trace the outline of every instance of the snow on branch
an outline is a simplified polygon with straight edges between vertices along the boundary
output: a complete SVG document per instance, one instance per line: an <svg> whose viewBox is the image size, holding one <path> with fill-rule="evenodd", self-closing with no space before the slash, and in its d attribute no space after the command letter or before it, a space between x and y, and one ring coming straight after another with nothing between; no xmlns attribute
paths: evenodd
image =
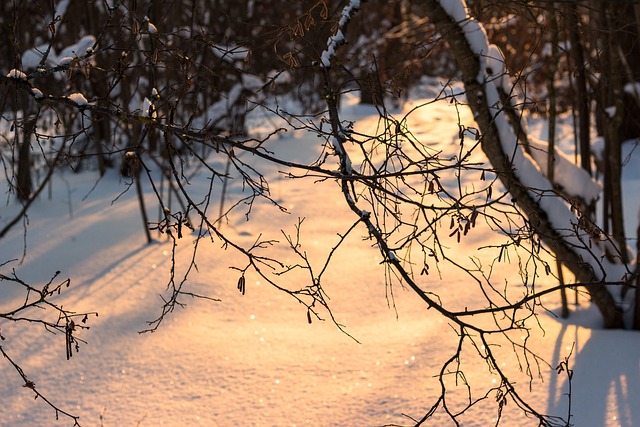
<svg viewBox="0 0 640 427"><path fill-rule="evenodd" d="M22 56L22 66L26 69L32 70L39 67L44 55L48 53L46 57L46 65L54 67L59 66L66 65L71 63L79 58L85 58L93 53L96 47L96 37L92 35L86 35L79 39L77 42L65 47L58 54L52 49L47 52L47 45L41 45L25 51Z"/></svg>
<svg viewBox="0 0 640 427"><path fill-rule="evenodd" d="M590 176L588 172L573 162L568 156L554 148L554 175L553 184L557 185L566 196L579 200L588 206L597 200L602 190L602 186ZM495 44L489 44L489 53L485 57L486 80L493 83L501 94L501 107L516 108L511 102L511 94L516 87L505 68L505 59L501 50ZM534 160L545 178L548 174L548 142L538 139L524 130L525 134L520 133L519 136L523 139L522 143L527 146L527 152ZM519 116L511 120L520 120ZM525 124L521 123L523 129Z"/></svg>
<svg viewBox="0 0 640 427"><path fill-rule="evenodd" d="M344 33L346 26L350 21L353 14L359 10L361 2L360 0L350 0L349 4L343 8L336 32L327 39L327 49L321 53L321 66L324 68L329 68L331 64L331 61L336 54L336 51L339 46L347 42Z"/></svg>
<svg viewBox="0 0 640 427"><path fill-rule="evenodd" d="M537 205L542 214L546 215L549 224L561 240L585 263L592 267L594 276L593 280L604 280L615 281L620 279L626 270L623 266L613 264L607 261L604 251L597 244L592 246L589 232L581 228L578 219L563 199L556 195L552 184L546 177L537 161L524 151L515 131L504 111L499 90L505 86L504 79L496 79L496 66L498 62L503 62L503 58L497 58L501 53L496 49L490 49L487 35L481 24L469 16L468 9L464 0L437 0L441 8L445 11L449 18L460 30L470 51L477 58L478 70L469 70L470 76L477 72L475 81L483 87L483 93L472 94L488 108L491 125L495 127L502 153L508 158L512 172L533 202ZM563 184L587 200L592 200L598 191L594 186L588 175L568 174L568 181ZM537 151L543 143L534 143ZM558 158L561 165L566 165L562 158ZM474 116L478 119L479 112L474 110ZM570 184L571 179L577 181Z"/></svg>
<svg viewBox="0 0 640 427"><path fill-rule="evenodd" d="M602 190L601 184L594 180L586 170L577 165L567 156L556 149L554 155L554 183L560 186L561 188L568 196L578 198L589 204L597 200ZM528 142L531 155L539 167L542 174L547 176L547 172L546 167L548 159L548 143L532 136L528 135Z"/></svg>
<svg viewBox="0 0 640 427"><path fill-rule="evenodd" d="M475 53L477 58L480 62L479 72L477 76L477 80L480 84L485 80L486 60L490 53L487 33L482 25L469 14L465 0L438 0L442 8L449 16L461 29L471 50Z"/></svg>

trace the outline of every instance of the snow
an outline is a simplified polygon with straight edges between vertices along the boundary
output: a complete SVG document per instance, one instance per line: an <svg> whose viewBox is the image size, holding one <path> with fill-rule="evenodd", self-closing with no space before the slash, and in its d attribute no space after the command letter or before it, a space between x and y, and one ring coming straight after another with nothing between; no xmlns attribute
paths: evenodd
<svg viewBox="0 0 640 427"><path fill-rule="evenodd" d="M56 7L55 14L55 16L59 16L62 18L65 14L67 9L70 2L70 0L62 0L60 1L59 1Z"/></svg>
<svg viewBox="0 0 640 427"><path fill-rule="evenodd" d="M72 58L84 56L94 45L96 42L95 36L91 35L86 35L81 38L75 43L64 48L58 53L57 58L71 57ZM60 62L61 58L57 61Z"/></svg>
<svg viewBox="0 0 640 427"><path fill-rule="evenodd" d="M338 47L346 42L343 32L351 18L352 15L360 9L360 0L350 0L350 2L343 8L336 32L327 39L327 48L322 52L320 64L324 68L330 68L332 58L336 55L336 51Z"/></svg>
<svg viewBox="0 0 640 427"><path fill-rule="evenodd" d="M510 154L510 159L516 174L529 190L531 197L539 202L542 209L546 212L553 227L574 249L594 270L596 277L613 281L621 280L625 273L624 270L620 271L616 266L603 262L605 253L596 246L591 247L590 243L591 239L587 232L577 229L578 219L562 199L555 197L545 197L544 194L553 194L553 188L544 175L541 169L533 160L518 144L518 140L512 128L504 114L498 114L501 107L497 87L489 81L486 86L487 104L495 113L495 123L499 133L503 151ZM579 179L571 186L580 190L593 184L587 174L580 177L573 175L572 179Z"/></svg>
<svg viewBox="0 0 640 427"><path fill-rule="evenodd" d="M25 80L27 79L27 75L23 72L19 70L15 69L13 69L9 71L9 72L6 76L6 77L20 79Z"/></svg>
<svg viewBox="0 0 640 427"><path fill-rule="evenodd" d="M30 49L24 52L22 56L22 66L26 69L35 69L39 64L42 58L43 54L47 48L47 44L41 45L35 48Z"/></svg>
<svg viewBox="0 0 640 427"><path fill-rule="evenodd" d="M453 20L459 24L466 20L469 16L467 8L465 3L461 1L455 0L454 1L448 0L440 0L440 5L451 18Z"/></svg>
<svg viewBox="0 0 640 427"><path fill-rule="evenodd" d="M134 190L116 199L126 185L114 169L99 181L96 171L54 177L51 197L38 199L30 212L25 260L8 264L25 280L43 284L58 269L73 282L56 300L78 311L96 310L101 315L89 319L90 330L81 333L88 343L67 362L62 337L47 333L36 326L1 323L3 349L20 362L30 378L55 404L80 416L81 425L260 426L359 426L409 423L405 415L422 418L439 392L438 371L457 343L457 332L409 291L394 287L394 309L389 306L382 255L365 240L366 228L347 237L344 248L337 252L323 281L335 316L359 344L328 322L307 321L306 309L257 278L247 276L245 296L236 290L238 273L226 267L242 261L215 242L201 240L197 271L189 282L189 290L206 293L222 302L186 300L188 307L174 311L156 333L138 334L158 315L171 257L171 244L160 238L152 245L145 245ZM545 332L532 324L528 345L549 363L540 367L544 382L534 378L531 391L507 345L501 359L537 410L566 416L567 378L553 369L570 354L573 424L582 427L635 426L640 418L640 345L635 332L598 330L598 312L583 299L565 322L544 311L536 316ZM278 239L281 230L294 233L295 218L306 217L301 232L303 247L312 263L320 263L354 219L334 182L282 179L277 167L255 162L266 175L274 197L286 204L291 214L283 214L268 203L256 203L249 222L241 215L231 216L222 231L250 246L258 236ZM444 101L431 104L429 99L416 99L405 108L410 128L419 140L450 155L459 151L458 113L465 124L473 123L470 112ZM0 361L0 419L9 426L73 425L67 418L56 422L52 410L34 396L5 361ZM441 275L420 276L426 288L450 302L474 308L480 302L474 283L450 266L441 263ZM268 147L288 159L314 160L321 149L314 135L291 132ZM482 258L479 246L503 243L503 236L481 223L453 249L467 263L467 254ZM471 351L461 362L467 379L477 387L494 387L496 378ZM344 118L356 121L357 132L377 124L375 112L348 98L342 102ZM3 239L0 252L1 261L21 258L24 237L22 228L15 228ZM463 426L495 425L495 402L477 407L464 419ZM508 282L516 293L521 289L517 259L496 268L496 283ZM632 166L622 178L634 181L634 187L624 186L627 204L637 209L639 175ZM504 408L503 425L538 426L510 405ZM177 247L178 274L184 271L191 256L192 242L184 237ZM12 203L0 206L0 226L19 211L20 206ZM0 286L0 311L20 296ZM269 247L269 256L295 259L284 244ZM207 189L208 177L189 179L194 191ZM559 297L549 295L544 302L552 312L558 312ZM229 198L242 196L241 184L230 181ZM477 187L476 176L463 175L462 187ZM638 150L628 152L631 166L640 162ZM457 188L458 180L442 178L442 185ZM152 188L145 182L148 206L152 206ZM431 425L450 425L438 414ZM223 169L220 158L209 161L213 168ZM450 396L465 396L464 391L453 387ZM551 277L539 281L537 287L553 284ZM436 93L442 88L436 85L421 92ZM571 134L571 123L561 123L567 134ZM399 254L388 252L388 259L397 259ZM214 201L221 194L216 183ZM414 105L425 105L409 115ZM363 209L359 217L372 215ZM480 155L472 160L486 162Z"/></svg>
<svg viewBox="0 0 640 427"><path fill-rule="evenodd" d="M493 113L495 125L498 131L503 152L508 155L516 175L528 191L533 200L537 201L549 218L549 222L557 233L592 267L597 278L615 281L622 280L626 273L625 269L606 261L603 248L593 244L587 232L578 228L578 219L562 199L553 196L553 187L545 177L541 167L520 147L513 128L505 115L501 113L502 105L498 89L504 88L504 78L500 82L487 78L487 54L490 50L487 35L481 24L469 17L462 20L462 14L468 15L465 0L440 0L441 6L459 26L468 42L471 50L476 56L480 63L477 79L479 83L485 83L486 104ZM561 176L570 190L581 192L594 184L588 175L566 174L562 171ZM494 60L490 59L488 64L494 64ZM499 53L493 48L494 55ZM607 109L608 114L613 114Z"/></svg>
<svg viewBox="0 0 640 427"><path fill-rule="evenodd" d="M99 311L80 335L88 343L66 361L63 337L46 332L36 324L10 324L0 319L1 347L17 361L42 393L63 409L80 416L81 425L204 426L335 426L404 425L422 417L440 394L439 371L458 344L458 331L408 289L385 285L388 261L402 261L403 252L373 248L364 225L347 235L322 280L334 317L357 342L330 322L311 317L304 306L248 272L245 292L237 292L239 271L228 268L245 262L239 254L224 249L218 241L203 239L198 245L197 267L186 284L188 291L209 295L221 302L186 299L187 307L171 313L155 333L139 334L159 313L174 258L178 276L184 273L193 255L194 235L181 239L173 255L171 243L154 233L155 243L145 245L135 193L114 169L101 178L92 170L76 174L67 171L53 177L51 196L38 199L30 209L27 232L18 226L1 240L0 261L2 274L14 269L23 280L44 284L57 269L73 281L54 301L76 311ZM558 320L559 297L551 295L541 298L546 308L527 322L527 346L546 362L531 368L536 372L530 383L508 341L494 343L499 362L519 388L519 393L542 412L566 417L569 378L555 369L563 361L570 360L573 425L588 427L637 425L640 418L640 345L635 332L599 330L598 313L583 297L568 320ZM282 240L282 232L296 235L296 218L302 218L300 251L319 270L345 231L357 221L374 215L363 208L354 214L346 205L339 185L330 180L285 179L279 166L236 153L269 180L271 196L289 210L286 214L268 202L255 202L248 222L243 212L232 213L219 227L230 237L249 248L258 238L281 240L261 253L293 264L301 262ZM458 122L474 127L472 113L462 105L414 96L401 113L416 141L450 159L462 152ZM465 266L491 265L493 284L504 284L512 296L525 292L519 256L493 264L495 256L479 248L503 245L505 236L480 221L464 240L445 239L440 243ZM33 394L7 362L0 359L0 420L10 426L73 425L63 415L56 423L53 411ZM419 284L448 304L464 309L485 306L482 289L452 264L440 262L437 274L420 276ZM495 425L496 403L489 391L500 381L473 348L465 350L458 366L477 394L490 396L469 410L461 422L465 427ZM545 178L546 143L533 139L533 158L522 151L502 113L495 118L506 152L514 153L514 167L526 185L545 191L552 190ZM324 141L309 133L292 131L266 143L268 149L285 159L311 163L324 155ZM468 18L464 2L440 0L444 8L464 26L465 35L483 62L481 79L485 82L487 67L496 68L497 52L482 40L483 29ZM357 105L355 97L345 96L341 112L345 121L354 122L354 136L381 125L375 109ZM598 185L578 173L569 158L560 155L556 175L571 192L594 196ZM564 203L535 191L559 231L570 229L575 218ZM360 2L352 1L344 9L338 30L328 41L320 64L329 68L337 46L344 41L343 27ZM484 185L473 173L441 177L439 184L451 191L478 191ZM633 166L624 168L625 209L637 211L640 175ZM537 426L539 421L524 417L514 404L503 408L501 425ZM212 178L187 166L184 171L193 194L206 194ZM0 287L0 312L24 301L24 295L7 285ZM335 150L345 155L348 174L357 163L358 148L335 141ZM448 399L464 404L467 390L447 375ZM231 178L226 191L228 205L247 195L241 181ZM291 289L309 279L297 271L274 279ZM141 182L151 219L160 215L153 203L155 189L146 181ZM8 202L0 207L0 228L21 209L18 203ZM248 77L229 92L229 99L239 99L241 86L260 86L261 80ZM489 104L499 108L498 81L486 84ZM536 280L538 290L556 284L551 275ZM439 94L443 87L437 82L415 93ZM224 170L224 160L213 155L207 161L213 169ZM631 166L640 163L640 150L625 152ZM83 94L74 92L68 98L82 106L88 103ZM485 166L488 160L476 151L468 161ZM221 200L221 183L214 180L212 200ZM451 425L439 412L428 425ZM444 92L460 94L460 85L453 83ZM143 99L143 112L149 112L153 100ZM7 191L6 175L0 174L0 189ZM10 125L0 121L0 131L7 134ZM136 151L126 151L124 157L136 157Z"/></svg>
<svg viewBox="0 0 640 427"><path fill-rule="evenodd" d="M616 112L616 107L614 106L609 106L611 107L607 107L604 109L606 113L609 118L613 118L615 116Z"/></svg>
<svg viewBox="0 0 640 427"><path fill-rule="evenodd" d="M77 42L65 47L57 53L52 48L47 56L46 65L51 66L57 66L68 65L76 58L85 56L87 54L93 53L93 49L96 42L95 36L91 35L84 35ZM25 69L33 69L37 68L41 61L44 53L47 49L48 45L44 44L25 51L22 56L22 64Z"/></svg>
<svg viewBox="0 0 640 427"><path fill-rule="evenodd" d="M66 56L65 57L61 57L58 61L57 65L60 66L68 65L69 64L73 62L74 58Z"/></svg>
<svg viewBox="0 0 640 427"><path fill-rule="evenodd" d="M640 98L640 82L630 82L625 84L624 88L624 92L633 96L636 100L637 102Z"/></svg>
<svg viewBox="0 0 640 427"><path fill-rule="evenodd" d="M498 45L491 44L488 48L489 49L485 59L487 72L497 87L502 89L504 93L509 94L514 90L514 88L507 74L504 56Z"/></svg>
<svg viewBox="0 0 640 427"><path fill-rule="evenodd" d="M554 179L555 183L561 186L564 191L570 196L579 197L588 203L597 200L602 190L602 186L598 182L591 178L587 171L574 163L570 157L556 149L555 156ZM539 139L529 134L527 138L530 146L532 156L543 175L547 176L548 142Z"/></svg>
<svg viewBox="0 0 640 427"><path fill-rule="evenodd" d="M148 16L145 16L143 20L143 22L147 25L147 29L149 34L156 34L158 31L156 26L152 23L150 21Z"/></svg>
<svg viewBox="0 0 640 427"><path fill-rule="evenodd" d="M151 118L153 119L157 118L157 111L153 103L150 99L145 97L142 104L141 108L142 114L145 117Z"/></svg>
<svg viewBox="0 0 640 427"><path fill-rule="evenodd" d="M462 0L439 0L440 5L451 18L455 22L458 24L471 48L479 60L480 64L477 80L480 83L484 82L486 74L486 60L487 56L491 56L487 39L487 34L484 28L479 22L469 15L466 3Z"/></svg>
<svg viewBox="0 0 640 427"><path fill-rule="evenodd" d="M42 92L38 89L36 88L32 88L31 91L34 95L36 99L42 99L44 96Z"/></svg>
<svg viewBox="0 0 640 427"><path fill-rule="evenodd" d="M84 106L88 104L87 100L82 93L73 93L68 96L68 100L69 99L79 105Z"/></svg>
<svg viewBox="0 0 640 427"><path fill-rule="evenodd" d="M236 62L246 61L250 52L248 48L240 46L213 45L211 48L215 56L228 62L232 64Z"/></svg>

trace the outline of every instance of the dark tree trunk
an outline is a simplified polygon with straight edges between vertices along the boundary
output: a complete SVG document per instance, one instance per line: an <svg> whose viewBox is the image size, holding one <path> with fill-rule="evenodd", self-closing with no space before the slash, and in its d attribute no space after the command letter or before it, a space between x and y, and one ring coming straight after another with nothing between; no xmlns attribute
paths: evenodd
<svg viewBox="0 0 640 427"><path fill-rule="evenodd" d="M551 43L552 49L549 64L549 70L547 82L548 90L548 136L547 173L548 180L553 184L555 179L555 154L556 120L557 116L556 101L556 90L555 83L557 68L558 56L558 46L559 42L558 37L558 24L554 8L549 15L551 23L551 32L552 38ZM568 318L569 312L567 293L564 281L564 277L560 260L556 257L556 266L559 282L562 287L560 291L561 297L561 318Z"/></svg>
<svg viewBox="0 0 640 427"><path fill-rule="evenodd" d="M16 183L17 197L19 200L26 201L30 199L33 188L31 165L31 137L35 130L36 124L36 115L32 115L25 118L23 129L23 137L19 147L18 156L17 180Z"/></svg>
<svg viewBox="0 0 640 427"><path fill-rule="evenodd" d="M591 173L590 124L590 100L587 90L587 80L584 56L584 50L582 40L580 34L580 16L575 2L568 2L568 23L567 27L570 33L571 49L571 55L576 77L575 86L576 90L575 109L577 111L578 125L579 147L582 168Z"/></svg>
<svg viewBox="0 0 640 427"><path fill-rule="evenodd" d="M367 74L366 76L358 81L361 93L360 96L360 104L383 105L383 92L379 74L376 69Z"/></svg>
<svg viewBox="0 0 640 427"><path fill-rule="evenodd" d="M609 213L611 221L611 233L619 248L619 254L611 254L615 257L620 257L619 261L626 264L629 258L626 249L626 241L624 227L621 174L622 170L621 136L620 132L623 121L624 102L623 93L623 71L618 65L620 46L620 34L616 27L618 20L615 16L618 12L617 5L613 6L609 1L603 1L601 11L604 18L605 29L604 44L606 50L600 56L606 61L603 69L608 77L608 84L602 86L605 91L606 107L610 108L608 118L605 123L605 143L607 147L607 155L605 159L608 169L608 185L604 190L609 192Z"/></svg>

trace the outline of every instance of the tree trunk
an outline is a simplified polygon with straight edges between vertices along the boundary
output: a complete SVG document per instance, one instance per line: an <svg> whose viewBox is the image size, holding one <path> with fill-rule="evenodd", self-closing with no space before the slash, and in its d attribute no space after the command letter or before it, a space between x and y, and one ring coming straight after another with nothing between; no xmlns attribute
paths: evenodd
<svg viewBox="0 0 640 427"><path fill-rule="evenodd" d="M548 90L548 136L547 173L548 180L553 184L555 179L554 175L555 169L555 143L557 110L556 107L556 91L555 82L558 58L558 26L556 14L555 5L552 3L552 10L549 14L549 18L551 22L551 33L552 37L551 44L551 54L549 62L549 66L547 82ZM559 283L562 286L560 291L561 297L561 318L569 318L569 311L567 293L564 281L564 277L560 260L556 257L556 266Z"/></svg>
<svg viewBox="0 0 640 427"><path fill-rule="evenodd" d="M580 36L580 16L577 10L576 2L568 2L568 23L567 27L570 33L571 49L571 55L575 69L576 80L575 84L576 88L576 98L574 107L577 111L578 122L579 147L581 158L581 167L591 174L590 123L590 101L587 90L587 81L582 40Z"/></svg>
<svg viewBox="0 0 640 427"><path fill-rule="evenodd" d="M18 157L17 179L16 186L18 199L24 201L29 200L33 189L33 185L31 171L31 137L35 130L36 124L36 115L28 115L24 120L22 141L19 146Z"/></svg>
<svg viewBox="0 0 640 427"><path fill-rule="evenodd" d="M621 136L620 132L623 120L624 103L623 92L623 71L617 66L619 57L618 52L620 48L618 30L615 26L617 21L614 16L618 13L617 6L613 6L607 1L603 1L601 10L605 27L604 45L606 50L601 55L605 61L603 69L609 81L602 87L606 92L604 97L606 101L605 107L609 109L608 118L605 123L605 143L607 147L607 155L605 159L608 169L608 186L605 190L609 190L609 211L611 222L611 233L619 249L619 254L611 254L618 262L627 263L629 258L626 249L626 242L624 226L621 177L622 169Z"/></svg>
<svg viewBox="0 0 640 427"><path fill-rule="evenodd" d="M482 148L501 180L520 208L530 220L531 226L547 247L551 249L559 260L574 274L579 282L590 283L586 288L603 316L604 326L611 328L619 328L623 326L622 313L603 282L599 281L592 267L587 264L570 244L566 242L552 226L546 213L531 196L514 171L509 157L503 151L501 141L487 97L486 86L477 81L480 64L479 58L471 48L461 28L445 11L437 0L423 0L432 22L440 34L444 35L455 57L465 85L468 104L482 133Z"/></svg>

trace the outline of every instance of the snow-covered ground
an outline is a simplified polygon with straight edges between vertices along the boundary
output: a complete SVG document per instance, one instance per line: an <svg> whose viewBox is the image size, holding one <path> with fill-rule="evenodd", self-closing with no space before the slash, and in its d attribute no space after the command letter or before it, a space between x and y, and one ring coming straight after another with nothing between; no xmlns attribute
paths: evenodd
<svg viewBox="0 0 640 427"><path fill-rule="evenodd" d="M393 288L395 308L390 302L378 251L364 239L364 228L349 236L332 263L324 284L334 316L357 342L328 321L308 323L305 308L291 298L248 275L245 296L237 291L238 272L227 268L241 261L216 243L202 241L197 260L198 269L188 282L188 290L206 294L221 301L188 300L188 307L174 311L155 333L139 334L160 312L170 262L171 244L155 235L156 243L146 245L134 188L114 201L126 185L113 170L95 185L95 173L65 174L54 178L51 199L44 195L30 208L26 239L26 258L3 267L5 275L13 267L26 282L45 283L57 269L73 281L57 300L76 311L99 311L81 337L88 342L67 362L63 337L45 332L36 325L0 323L3 349L22 367L41 392L61 408L80 416L82 426L346 426L413 425L405 415L418 419L427 412L439 394L438 371L457 345L456 333L441 316L426 307L409 289ZM540 328L533 329L529 345L550 364L540 364L541 380L535 372L531 390L510 348L501 353L502 362L536 410L567 417L567 376L553 369L568 356L573 371L571 421L575 426L632 426L640 424L640 343L637 332L598 330L598 313L583 300L566 322L556 319L551 313L539 312ZM259 164L271 183L272 195L290 211L288 215L263 202L253 207L250 222L238 214L222 230L248 246L259 237L283 240L281 230L293 235L298 218L305 218L301 230L302 243L316 269L355 218L347 208L336 183L284 179L275 166ZM0 359L0 426L71 426L73 422L61 416L56 422L54 412L27 388L10 365ZM457 110L446 101L428 106L413 116L413 131L421 141L445 149L458 144ZM425 288L459 304L473 306L475 294L470 279L443 265L442 280L434 273L422 281ZM289 134L271 142L273 149L293 158L313 158L320 150L317 137L307 134ZM462 364L467 379L482 392L494 387L496 379L472 351ZM503 237L480 225L458 246L463 261L481 245L501 244ZM24 228L17 227L0 242L0 262L23 258ZM495 424L496 402L492 399L476 407L463 420L463 426L483 426ZM640 174L632 165L625 168L625 209L635 213L640 192ZM345 102L344 112L364 127L377 121L374 110ZM504 425L536 426L538 421L523 417L515 407L505 407ZM180 239L176 259L182 272L192 256L191 237ZM495 278L518 286L517 265L502 264ZM13 201L0 207L0 225L4 225L19 209ZM295 257L282 243L268 249L271 257L285 259ZM0 311L11 305L14 294L0 282ZM552 295L544 304L557 311L560 299ZM628 165L638 164L640 154L633 150ZM451 425L438 415L430 425ZM461 111L463 121L470 122L470 113ZM232 181L229 194L241 191ZM209 185L194 179L193 188ZM149 208L152 221L158 213Z"/></svg>

